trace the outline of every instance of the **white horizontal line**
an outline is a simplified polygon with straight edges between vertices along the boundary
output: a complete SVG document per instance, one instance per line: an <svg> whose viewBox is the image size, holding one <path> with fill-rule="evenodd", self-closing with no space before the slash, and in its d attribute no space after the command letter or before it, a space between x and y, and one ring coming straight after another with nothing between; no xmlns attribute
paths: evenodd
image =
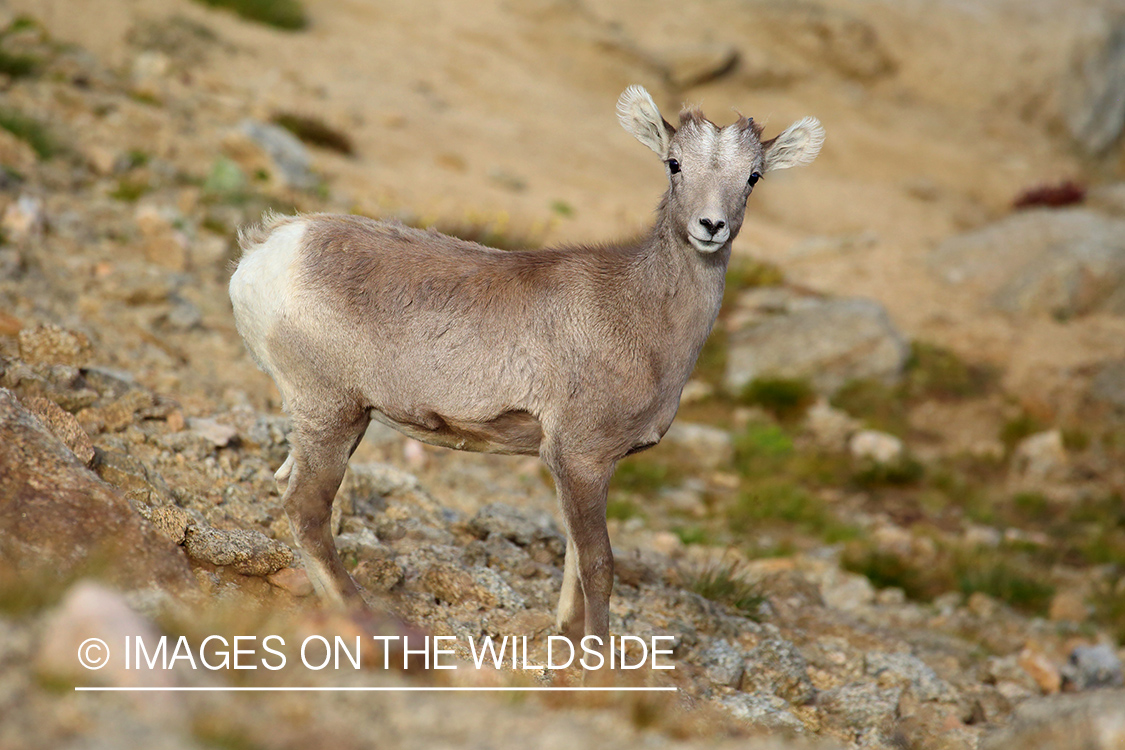
<svg viewBox="0 0 1125 750"><path fill-rule="evenodd" d="M303 686L291 687L249 687L233 686L211 687L90 687L76 686L74 691L103 692L517 692L641 692L661 692L676 691L677 687L576 687L556 686L534 687L457 687L443 686L431 687L427 686L383 687L378 686L334 687Z"/></svg>

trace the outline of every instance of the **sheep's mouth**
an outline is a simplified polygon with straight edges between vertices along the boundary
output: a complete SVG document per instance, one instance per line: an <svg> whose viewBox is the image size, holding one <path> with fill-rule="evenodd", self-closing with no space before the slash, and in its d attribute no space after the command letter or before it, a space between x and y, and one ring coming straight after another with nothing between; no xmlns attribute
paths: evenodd
<svg viewBox="0 0 1125 750"><path fill-rule="evenodd" d="M689 232L688 235L689 241L698 251L706 253L711 253L720 249L726 242L729 236L726 232L709 239L700 238Z"/></svg>

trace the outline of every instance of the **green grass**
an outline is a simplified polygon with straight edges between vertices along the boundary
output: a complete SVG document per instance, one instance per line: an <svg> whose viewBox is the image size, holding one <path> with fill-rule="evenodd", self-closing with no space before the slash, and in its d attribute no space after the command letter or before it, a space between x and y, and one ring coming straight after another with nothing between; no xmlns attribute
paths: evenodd
<svg viewBox="0 0 1125 750"><path fill-rule="evenodd" d="M606 515L607 519L615 519L623 521L636 517L643 517L642 512L635 502L627 498L616 496L611 496L607 502Z"/></svg>
<svg viewBox="0 0 1125 750"><path fill-rule="evenodd" d="M758 377L747 384L740 395L740 401L749 405L759 406L783 422L793 422L804 416L808 409L816 401L816 392L808 379L794 378Z"/></svg>
<svg viewBox="0 0 1125 750"><path fill-rule="evenodd" d="M15 78L27 77L35 74L42 62L36 57L31 55L10 53L0 48L0 73Z"/></svg>
<svg viewBox="0 0 1125 750"><path fill-rule="evenodd" d="M284 112L275 114L271 119L273 123L289 131L304 143L336 152L348 156L354 155L354 147L350 138L342 132L328 125L319 118L291 113Z"/></svg>
<svg viewBox="0 0 1125 750"><path fill-rule="evenodd" d="M121 201L131 203L136 201L152 189L147 179L127 176L119 179L113 190L108 193L109 197Z"/></svg>
<svg viewBox="0 0 1125 750"><path fill-rule="evenodd" d="M909 598L920 601L929 601L940 594L956 590L967 596L978 592L986 594L1028 614L1044 615L1056 590L1048 575L1025 551L1012 546L967 549L940 546L932 558L920 560L876 548L871 543L857 540L847 544L842 561L845 569L864 575L878 588L895 587L902 589Z"/></svg>
<svg viewBox="0 0 1125 750"><path fill-rule="evenodd" d="M28 144L40 159L49 159L60 152L61 148L47 127L37 120L11 108L0 108L0 127Z"/></svg>
<svg viewBox="0 0 1125 750"><path fill-rule="evenodd" d="M760 616L760 606L765 602L765 597L759 590L757 586L746 581L741 574L741 566L736 562L717 562L703 569L690 583L691 590L709 600L725 603L756 622Z"/></svg>
<svg viewBox="0 0 1125 750"><path fill-rule="evenodd" d="M246 19L284 30L293 31L305 29L308 25L308 19L303 6L298 0L197 0L197 2L213 7L227 9Z"/></svg>

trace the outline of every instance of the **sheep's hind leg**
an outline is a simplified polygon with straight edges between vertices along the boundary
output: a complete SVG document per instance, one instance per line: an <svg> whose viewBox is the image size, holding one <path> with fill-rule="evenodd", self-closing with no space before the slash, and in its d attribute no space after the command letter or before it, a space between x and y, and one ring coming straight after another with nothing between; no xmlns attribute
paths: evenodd
<svg viewBox="0 0 1125 750"><path fill-rule="evenodd" d="M347 416L337 415L328 427L313 427L310 420L294 417L294 428L290 435L290 456L275 475L279 483L288 479L282 501L303 558L308 576L321 599L338 606L363 602L358 588L344 566L336 548L331 527L331 514L334 498L343 478L348 460L360 442L369 422L366 411Z"/></svg>

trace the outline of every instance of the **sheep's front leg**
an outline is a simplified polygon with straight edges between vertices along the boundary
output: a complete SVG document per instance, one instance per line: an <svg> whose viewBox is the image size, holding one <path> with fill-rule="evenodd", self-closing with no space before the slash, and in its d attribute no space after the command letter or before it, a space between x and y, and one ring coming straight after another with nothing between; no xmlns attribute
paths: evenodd
<svg viewBox="0 0 1125 750"><path fill-rule="evenodd" d="M544 457L553 475L568 533L564 578L558 613L558 628L577 647L583 636L597 636L605 648L608 644L609 630L609 603L613 585L613 559L605 516L608 486L613 469L613 461L599 458L548 453Z"/></svg>

